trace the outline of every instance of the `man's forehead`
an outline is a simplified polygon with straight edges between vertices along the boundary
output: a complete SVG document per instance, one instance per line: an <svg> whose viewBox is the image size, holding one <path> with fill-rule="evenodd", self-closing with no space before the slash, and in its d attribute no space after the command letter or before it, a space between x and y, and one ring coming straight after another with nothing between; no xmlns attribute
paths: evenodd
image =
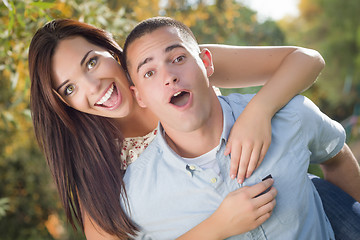
<svg viewBox="0 0 360 240"><path fill-rule="evenodd" d="M172 41L176 41L183 42L183 39L177 28L171 27L165 26L167 27L161 27L151 32L147 33L133 41L134 42L129 45L129 49L132 46L136 45L136 48L140 48L147 44L156 46L158 43L165 49L167 44L171 43Z"/></svg>
<svg viewBox="0 0 360 240"><path fill-rule="evenodd" d="M140 37L135 40L128 46L127 63L129 67L136 67L137 63L143 61L150 56L156 51L165 53L173 49L173 46L178 46L187 49L186 45L181 36L176 28L170 27L162 27Z"/></svg>

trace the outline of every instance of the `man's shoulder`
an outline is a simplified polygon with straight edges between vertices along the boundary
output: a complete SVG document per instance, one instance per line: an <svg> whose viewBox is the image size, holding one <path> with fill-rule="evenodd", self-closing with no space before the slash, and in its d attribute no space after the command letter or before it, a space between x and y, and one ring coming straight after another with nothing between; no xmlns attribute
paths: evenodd
<svg viewBox="0 0 360 240"><path fill-rule="evenodd" d="M226 96L218 96L219 99L222 104L222 106L226 105L230 106L230 108L238 110L239 106L242 111L246 106L256 94L247 94L233 93ZM282 110L291 111L299 111L307 109L317 109L316 105L310 100L307 98L301 95L297 95L289 101L280 111Z"/></svg>
<svg viewBox="0 0 360 240"><path fill-rule="evenodd" d="M273 121L277 121L280 119L284 119L288 122L299 121L303 123L307 122L313 118L316 118L323 115L319 109L311 100L304 96L300 95L297 95L289 101L286 105L275 114ZM245 94L233 93L226 96L219 96L219 100L225 113L232 114L235 119L240 115L250 101L256 94Z"/></svg>
<svg viewBox="0 0 360 240"><path fill-rule="evenodd" d="M235 104L240 105L245 107L248 103L255 95L256 94L244 94L236 93L232 93L226 96L218 96L220 102L225 102L230 105Z"/></svg>
<svg viewBox="0 0 360 240"><path fill-rule="evenodd" d="M142 174L150 169L148 166L150 166L154 164L154 162L162 156L162 149L159 143L159 138L157 135L152 142L149 145L140 155L137 160L130 164L126 170L125 176L124 177L124 181L127 182L131 180L136 179L131 176L136 175Z"/></svg>
<svg viewBox="0 0 360 240"><path fill-rule="evenodd" d="M237 104L245 107L256 94L249 94L233 93L226 96L218 96L220 102L225 102L231 105L232 104ZM300 95L297 95L291 99L284 107L285 108L291 109L295 109L299 106L303 106L308 107L315 104L311 102L311 100L304 96Z"/></svg>
<svg viewBox="0 0 360 240"><path fill-rule="evenodd" d="M306 97L301 95L297 95L288 102L277 114L289 114L296 115L296 116L299 120L306 121L306 122L311 120L311 119L320 117L320 116L324 115L316 105L310 99Z"/></svg>

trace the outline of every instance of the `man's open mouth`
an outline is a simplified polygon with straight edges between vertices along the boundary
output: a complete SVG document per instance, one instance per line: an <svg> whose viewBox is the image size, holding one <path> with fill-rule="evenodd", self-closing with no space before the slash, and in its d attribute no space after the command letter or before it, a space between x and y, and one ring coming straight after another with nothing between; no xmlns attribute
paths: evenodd
<svg viewBox="0 0 360 240"><path fill-rule="evenodd" d="M188 102L190 97L190 93L186 91L178 91L171 97L170 102L172 104L178 107L180 107L185 106Z"/></svg>
<svg viewBox="0 0 360 240"><path fill-rule="evenodd" d="M96 101L95 106L98 106L110 108L114 106L118 101L118 92L115 84L113 83L109 88L102 98L97 102Z"/></svg>

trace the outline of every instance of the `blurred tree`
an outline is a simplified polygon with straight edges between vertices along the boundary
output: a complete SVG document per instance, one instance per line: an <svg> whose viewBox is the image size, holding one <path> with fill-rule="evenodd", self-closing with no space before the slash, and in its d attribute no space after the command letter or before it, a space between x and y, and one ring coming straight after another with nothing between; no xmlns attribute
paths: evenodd
<svg viewBox="0 0 360 240"><path fill-rule="evenodd" d="M85 239L81 234L76 234L68 228L58 197L42 154L38 149L33 132L29 107L29 92L30 82L27 69L27 53L31 38L37 29L52 18L75 18L110 29L126 29L126 21L122 21L122 14L109 9L106 1L96 1L86 4L81 1L52 1L48 2L18 1L3 0L0 4L0 95L0 229L1 239L6 240L27 239L31 240L54 239ZM122 35L122 31L117 31Z"/></svg>
<svg viewBox="0 0 360 240"><path fill-rule="evenodd" d="M319 50L325 58L327 65L320 77L320 81L312 88L307 92L313 96L311 97L327 114L340 121L352 114L355 104L360 102L359 96L360 72L360 1L356 0L341 1L333 0L301 0L299 6L301 15L297 18L280 23L287 35L288 44L303 45Z"/></svg>
<svg viewBox="0 0 360 240"><path fill-rule="evenodd" d="M27 1L3 1L0 6L0 32L1 36L0 41L0 151L0 197L7 199L5 215L0 218L0 231L1 239L52 239L44 224L50 212L58 211L56 194L49 184L50 180L45 162L35 143L31 123L29 107L29 80L27 72L27 47L33 33L37 27L34 19L39 20L38 24L47 20L48 16L45 10L47 4L31 3Z"/></svg>

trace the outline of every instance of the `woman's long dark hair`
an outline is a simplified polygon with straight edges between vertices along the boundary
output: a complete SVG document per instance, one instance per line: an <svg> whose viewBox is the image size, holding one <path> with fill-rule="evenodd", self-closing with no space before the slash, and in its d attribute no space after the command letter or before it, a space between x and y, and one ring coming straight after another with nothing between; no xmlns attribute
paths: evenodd
<svg viewBox="0 0 360 240"><path fill-rule="evenodd" d="M104 117L92 115L80 112L66 105L54 92L52 85L52 58L58 44L63 39L76 36L81 36L91 43L106 49L116 57L121 58L122 50L109 33L90 25L73 20L65 19L58 19L48 23L38 30L32 39L29 50L29 69L31 81L31 106L33 123L37 140L44 153L56 185L69 222L76 229L75 224L77 220L84 232L82 209L86 212L103 230L122 239L126 239L135 233L137 229L120 206L120 197L126 198L120 159L120 146L114 139L122 139L120 132L111 120Z"/></svg>

